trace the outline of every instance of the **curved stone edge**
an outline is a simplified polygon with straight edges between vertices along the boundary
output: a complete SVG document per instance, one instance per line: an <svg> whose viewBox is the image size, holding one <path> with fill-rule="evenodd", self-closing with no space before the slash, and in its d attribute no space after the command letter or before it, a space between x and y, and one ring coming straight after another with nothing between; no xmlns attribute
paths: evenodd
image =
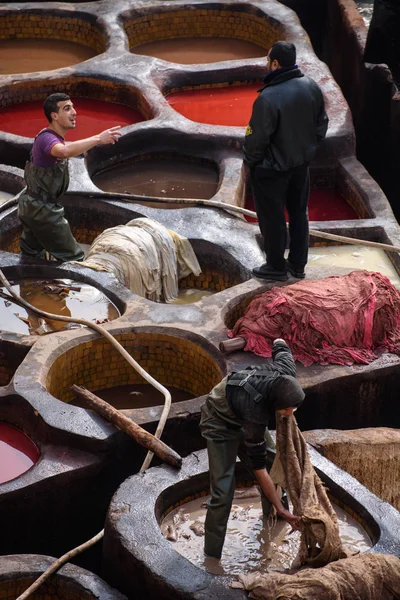
<svg viewBox="0 0 400 600"><path fill-rule="evenodd" d="M72 564L66 563L56 574L52 576L52 579L71 582L78 586L82 591L89 592L96 598L100 600L127 600L126 596L114 589L96 575L82 568ZM55 558L40 555L28 554L2 556L0 562L0 581L6 581L10 579L30 577L37 578L48 568L55 562Z"/></svg>

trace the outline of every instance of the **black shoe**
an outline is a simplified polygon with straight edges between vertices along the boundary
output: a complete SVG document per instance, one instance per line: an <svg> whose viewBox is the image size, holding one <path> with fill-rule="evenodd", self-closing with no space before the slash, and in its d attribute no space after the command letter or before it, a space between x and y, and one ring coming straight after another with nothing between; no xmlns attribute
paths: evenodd
<svg viewBox="0 0 400 600"><path fill-rule="evenodd" d="M304 279L305 277L305 273L304 269L295 269L287 260L287 271L294 277L298 279Z"/></svg>
<svg viewBox="0 0 400 600"><path fill-rule="evenodd" d="M256 276L263 279L281 281L286 281L288 278L287 274L285 270L279 271L270 266L265 263L259 267L252 269L252 273Z"/></svg>

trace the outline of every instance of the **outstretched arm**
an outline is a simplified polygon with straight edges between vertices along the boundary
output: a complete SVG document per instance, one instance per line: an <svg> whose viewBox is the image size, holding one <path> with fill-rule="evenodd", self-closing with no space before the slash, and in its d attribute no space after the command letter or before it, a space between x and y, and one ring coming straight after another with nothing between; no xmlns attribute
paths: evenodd
<svg viewBox="0 0 400 600"><path fill-rule="evenodd" d="M256 470L254 472L258 482L263 492L276 509L278 514L285 520L295 529L299 529L300 525L301 517L294 515L284 508L276 491L275 486L270 476L265 468L264 469Z"/></svg>
<svg viewBox="0 0 400 600"><path fill-rule="evenodd" d="M272 348L272 357L274 365L282 375L290 375L294 377L296 376L296 367L294 359L291 351L289 347L283 339L279 338L274 340Z"/></svg>
<svg viewBox="0 0 400 600"><path fill-rule="evenodd" d="M78 156L88 150L98 145L113 144L118 141L118 139L121 135L119 130L121 126L115 126L104 131L97 135L73 142L67 143L68 144L56 143L51 149L51 156L64 159Z"/></svg>

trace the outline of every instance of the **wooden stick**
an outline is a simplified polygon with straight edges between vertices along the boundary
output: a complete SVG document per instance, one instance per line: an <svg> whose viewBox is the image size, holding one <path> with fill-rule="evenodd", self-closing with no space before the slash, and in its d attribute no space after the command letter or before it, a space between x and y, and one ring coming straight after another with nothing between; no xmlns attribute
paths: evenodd
<svg viewBox="0 0 400 600"><path fill-rule="evenodd" d="M226 353L241 350L245 347L247 342L244 337L239 336L234 338L221 341L219 345L220 352Z"/></svg>
<svg viewBox="0 0 400 600"><path fill-rule="evenodd" d="M34 592L54 573L72 558L94 545L104 537L104 529L92 538L81 545L70 551L65 554L57 560L36 580L15 600L25 600Z"/></svg>
<svg viewBox="0 0 400 600"><path fill-rule="evenodd" d="M177 468L181 468L182 459L178 454L163 442L142 428L109 404L91 392L77 385L72 385L71 389L77 396L85 400L88 406L126 433L141 445L155 453L160 458L165 462Z"/></svg>

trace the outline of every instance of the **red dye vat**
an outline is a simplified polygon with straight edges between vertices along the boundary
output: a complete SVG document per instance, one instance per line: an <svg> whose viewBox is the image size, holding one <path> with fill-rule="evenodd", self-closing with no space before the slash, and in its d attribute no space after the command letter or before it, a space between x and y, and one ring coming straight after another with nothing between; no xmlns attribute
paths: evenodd
<svg viewBox="0 0 400 600"><path fill-rule="evenodd" d="M310 221L322 221L345 220L359 219L359 217L352 207L347 202L343 196L336 190L332 188L313 188L310 192L310 196L308 210ZM255 210L253 197L250 192L246 198L246 208L250 210ZM257 218L245 217L248 222L256 222ZM286 213L286 220L289 220Z"/></svg>
<svg viewBox="0 0 400 600"><path fill-rule="evenodd" d="M187 118L197 122L216 125L235 126L247 126L251 116L253 104L257 97L257 91L261 88L263 84L259 83L240 86L191 90L173 93L167 96L168 103L178 112Z"/></svg>
<svg viewBox="0 0 400 600"><path fill-rule="evenodd" d="M76 128L67 132L66 141L74 141L95 135L108 128L118 125L122 127L143 121L144 117L137 111L125 105L86 98L72 98L77 113ZM7 107L0 112L0 130L14 134L34 138L39 131L49 124L43 112L43 101L18 104Z"/></svg>
<svg viewBox="0 0 400 600"><path fill-rule="evenodd" d="M36 463L39 457L39 451L35 444L23 433L14 427L4 422L0 422L0 484L15 478L28 470L32 465Z"/></svg>

